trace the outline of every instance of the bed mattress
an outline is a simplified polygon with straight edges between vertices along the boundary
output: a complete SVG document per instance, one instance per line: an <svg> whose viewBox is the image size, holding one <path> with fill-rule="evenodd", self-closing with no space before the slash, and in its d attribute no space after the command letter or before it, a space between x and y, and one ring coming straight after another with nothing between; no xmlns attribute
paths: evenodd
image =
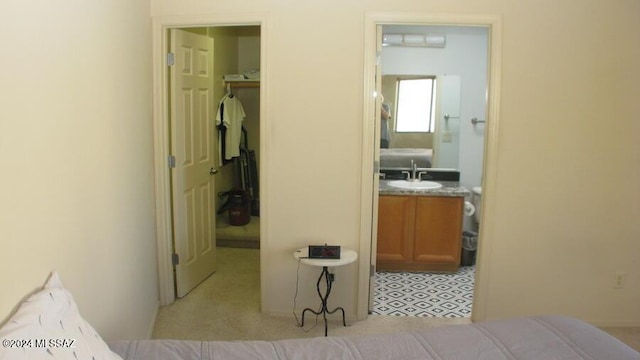
<svg viewBox="0 0 640 360"><path fill-rule="evenodd" d="M358 359L366 360L375 359L475 359L499 360L504 359L570 359L617 360L640 359L640 354L610 335L580 320L557 316L537 316L533 317L484 322L466 325L457 325L426 329L418 331L351 337L329 337L267 341L206 341L160 340L124 341L110 343L111 348L125 360L178 359Z"/></svg>

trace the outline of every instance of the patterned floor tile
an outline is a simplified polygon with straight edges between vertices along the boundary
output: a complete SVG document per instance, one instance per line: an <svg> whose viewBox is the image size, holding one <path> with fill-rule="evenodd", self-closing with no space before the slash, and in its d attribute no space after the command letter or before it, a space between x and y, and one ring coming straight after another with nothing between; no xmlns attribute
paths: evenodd
<svg viewBox="0 0 640 360"><path fill-rule="evenodd" d="M451 317L470 317L473 298L473 290L475 270L474 266L461 267L455 274L408 272L377 272L375 278L375 284L373 314L398 316Z"/></svg>

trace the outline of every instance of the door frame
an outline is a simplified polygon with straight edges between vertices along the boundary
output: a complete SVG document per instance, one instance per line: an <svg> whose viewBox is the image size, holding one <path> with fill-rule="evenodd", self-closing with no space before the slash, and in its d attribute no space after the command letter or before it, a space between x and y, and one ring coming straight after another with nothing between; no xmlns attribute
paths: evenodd
<svg viewBox="0 0 640 360"><path fill-rule="evenodd" d="M171 154L169 125L170 115L168 107L168 73L166 69L166 55L168 51L168 30L173 28L229 26L261 26L260 49L261 84L265 83L267 69L266 54L266 32L267 23L265 14L209 14L193 16L170 16L152 17L152 60L154 163L156 214L156 231L159 295L160 305L168 305L175 301L174 277L172 261L173 245L173 223L171 193L171 171L168 165L168 158ZM265 185L268 158L265 141L268 121L266 116L267 92L261 87L260 96L260 153L262 154L259 172L259 182L262 189L269 188ZM260 228L261 248L267 248L268 240L264 224L268 221L262 220ZM260 200L260 213L263 220L267 217L267 196ZM265 251L261 251L261 274L266 263L262 257ZM261 292L261 306L264 307L264 293ZM261 275L261 288L265 288L264 283L265 279Z"/></svg>
<svg viewBox="0 0 640 360"><path fill-rule="evenodd" d="M481 26L488 28L488 56L487 97L484 150L483 177L482 225L480 228L474 291L474 299L471 320L475 322L485 320L488 294L492 241L494 229L493 222L495 205L493 200L497 182L498 139L502 46L502 16L489 14L449 14L370 12L365 15L364 48L364 63L362 163L361 212L359 251L362 255L359 260L357 314L357 319L366 319L368 314L371 276L375 268L378 194L379 184L374 161L379 160L375 137L376 109L376 89L375 74L377 57L376 52L377 45L376 26L383 25Z"/></svg>

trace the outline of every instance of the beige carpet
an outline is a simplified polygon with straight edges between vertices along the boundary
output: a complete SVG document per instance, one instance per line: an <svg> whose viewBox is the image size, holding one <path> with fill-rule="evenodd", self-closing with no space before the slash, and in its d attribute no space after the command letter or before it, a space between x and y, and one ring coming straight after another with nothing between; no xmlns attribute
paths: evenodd
<svg viewBox="0 0 640 360"><path fill-rule="evenodd" d="M273 340L289 338L324 336L324 327L321 317L314 328L315 317L305 317L305 329L298 327L294 317L269 317L260 313L259 278L259 249L218 248L218 271L206 280L185 297L168 306L161 307L156 322L153 338L161 338L203 340ZM338 319L329 323L329 335L334 336L385 333L454 324L470 323L469 318L435 318L370 315L366 320L353 323L344 328ZM640 352L640 327L611 327L603 329Z"/></svg>
<svg viewBox="0 0 640 360"><path fill-rule="evenodd" d="M259 241L260 233L260 217L256 216L251 216L248 224L240 226L234 226L229 224L229 218L227 214L225 214L218 217L216 223L216 229L217 247L224 247L259 248L260 243Z"/></svg>
<svg viewBox="0 0 640 360"><path fill-rule="evenodd" d="M155 338L206 340L272 340L290 338L324 336L324 324L321 317L316 324L315 316L306 315L304 328L299 328L293 315L286 317L272 317L261 314L259 290L259 249L218 248L218 271L211 276L185 297L168 306L162 307L159 312L153 336ZM329 322L329 335L355 335L391 332L452 324L469 323L469 319L462 318L457 319L406 317L371 315L367 320L352 323L347 327L343 327L339 319Z"/></svg>

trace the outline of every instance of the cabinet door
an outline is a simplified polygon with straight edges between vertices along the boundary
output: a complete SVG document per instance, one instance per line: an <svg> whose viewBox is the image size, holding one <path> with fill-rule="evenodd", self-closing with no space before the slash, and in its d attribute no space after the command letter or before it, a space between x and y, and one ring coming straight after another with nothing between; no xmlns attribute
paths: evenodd
<svg viewBox="0 0 640 360"><path fill-rule="evenodd" d="M451 264L457 267L460 261L462 228L462 222L464 198L460 197L416 197L416 213L414 257L414 261L426 263Z"/></svg>
<svg viewBox="0 0 640 360"><path fill-rule="evenodd" d="M406 262L412 260L412 252L415 217L415 197L405 196L379 196L378 225L377 250L377 259L380 265L385 262Z"/></svg>

